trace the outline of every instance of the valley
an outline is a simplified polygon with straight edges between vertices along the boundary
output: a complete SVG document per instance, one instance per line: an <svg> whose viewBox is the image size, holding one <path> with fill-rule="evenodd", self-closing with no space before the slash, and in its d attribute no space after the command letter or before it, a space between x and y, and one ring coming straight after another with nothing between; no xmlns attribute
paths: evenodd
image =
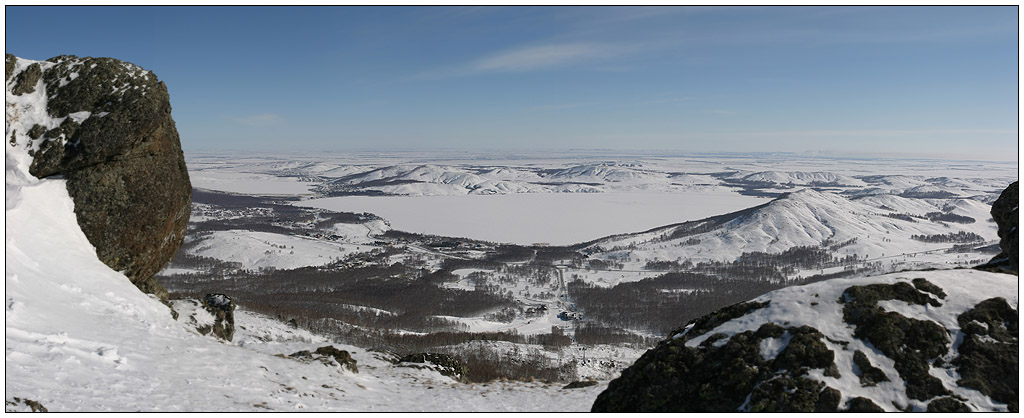
<svg viewBox="0 0 1024 418"><path fill-rule="evenodd" d="M995 224L987 213L1001 186L1014 175L1011 167L988 162L984 177L928 177L926 169L948 171L970 162L905 161L890 175L891 163L821 159L783 163L766 156L725 159L727 166L706 157L637 156L624 162L605 158L489 157L484 165L438 156L407 161L400 155L379 155L371 164L353 164L344 158L326 159L231 156L232 164L215 163L215 156L200 154L188 163L197 182L186 243L159 277L174 297L199 297L208 293L227 293L244 309L332 337L336 342L397 353L442 352L464 360L471 371L470 380L545 378L552 381L609 380L680 323L775 289L827 279L931 268L959 268L982 264L999 251ZM272 185L255 195L249 183ZM813 163L836 171L805 171Z"/></svg>

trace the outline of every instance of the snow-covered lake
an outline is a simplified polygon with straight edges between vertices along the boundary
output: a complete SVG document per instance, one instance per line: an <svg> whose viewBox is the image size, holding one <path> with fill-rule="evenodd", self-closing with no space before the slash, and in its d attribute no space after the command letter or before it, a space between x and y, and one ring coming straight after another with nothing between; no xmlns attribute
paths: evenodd
<svg viewBox="0 0 1024 418"><path fill-rule="evenodd" d="M715 216L765 203L768 199L740 195L729 191L696 191L683 193L534 193L499 195L419 196L376 197L362 196L340 197L306 200L295 204L347 212L371 212L388 220L393 228L405 231L519 244L548 243L554 245L579 243L618 233L637 232L665 225Z"/></svg>

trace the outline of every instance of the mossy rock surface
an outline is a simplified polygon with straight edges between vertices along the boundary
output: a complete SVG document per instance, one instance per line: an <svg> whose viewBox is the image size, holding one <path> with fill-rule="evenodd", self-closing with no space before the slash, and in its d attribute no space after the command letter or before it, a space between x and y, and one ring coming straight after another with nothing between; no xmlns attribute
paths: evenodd
<svg viewBox="0 0 1024 418"><path fill-rule="evenodd" d="M962 402L952 397L944 397L931 401L927 406L926 412L971 412L970 408Z"/></svg>
<svg viewBox="0 0 1024 418"><path fill-rule="evenodd" d="M667 340L645 354L622 373L621 377L610 382L608 389L599 395L591 410L595 412L729 412L738 410L786 412L835 411L840 397L835 390L805 376L812 369L824 369L826 374L838 372L833 359L834 355L823 342L824 336L816 329L806 326L788 328L774 323L765 323L758 330L741 332L730 337L714 333L695 347L687 346L685 336ZM767 339L789 337L789 343L774 358L767 360L761 356L761 342ZM750 311L752 305L745 305L725 315L711 315L718 318ZM697 323L709 323L709 317L703 317Z"/></svg>
<svg viewBox="0 0 1024 418"><path fill-rule="evenodd" d="M683 327L675 330L669 334L670 336L683 334L681 338L688 340L698 337L708 332L722 324L736 318L740 317L767 306L769 302L745 302L736 304L726 307L697 319Z"/></svg>
<svg viewBox="0 0 1024 418"><path fill-rule="evenodd" d="M30 65L16 76L14 86L11 91L14 95L18 96L29 93L34 93L39 80L42 76L41 66L37 62Z"/></svg>
<svg viewBox="0 0 1024 418"><path fill-rule="evenodd" d="M884 310L877 302L888 300L896 300L919 305L941 306L940 302L908 282L899 282L892 284L875 284L863 286L853 286L845 290L840 300L843 304L843 320L855 328L854 336L868 342L895 362L895 368L906 384L908 398L924 401L937 396L949 394L939 379L929 374L930 363L948 352L951 341L947 330L936 322L905 317L901 314ZM925 280L915 285L929 287L934 285Z"/></svg>
<svg viewBox="0 0 1024 418"><path fill-rule="evenodd" d="M877 278L843 279L773 292L760 300L735 305L690 322L643 355L596 397L592 412L838 412L880 412L885 410L954 412L985 409L1002 410L1001 402L1011 411L1018 411L1018 313L1011 303L999 297L977 302L983 294L999 293L1005 275L964 271L963 276L953 271L922 274L916 278L893 274ZM959 281L976 277L982 281L977 289L963 290ZM807 296L821 297L815 291L828 294L826 302L810 305ZM960 376L957 382L939 380L943 374ZM979 391L994 402L972 400ZM877 396L880 389L897 397ZM965 302L976 303L969 311Z"/></svg>
<svg viewBox="0 0 1024 418"><path fill-rule="evenodd" d="M1006 403L1010 411L1019 411L1018 389L1019 385L1019 345L1018 336L1019 314L1002 298L993 298L981 302L972 309L958 316L958 323L965 335L959 349L959 354L952 362L961 377L957 383L963 386L973 388L997 401Z"/></svg>
<svg viewBox="0 0 1024 418"><path fill-rule="evenodd" d="M885 412L884 410L870 399L862 397L856 397L851 399L847 402L845 412Z"/></svg>
<svg viewBox="0 0 1024 418"><path fill-rule="evenodd" d="M853 360L854 364L857 368L855 371L859 378L862 386L868 387L877 385L877 383L889 381L889 379L881 369L873 366L865 353L857 349L854 353Z"/></svg>

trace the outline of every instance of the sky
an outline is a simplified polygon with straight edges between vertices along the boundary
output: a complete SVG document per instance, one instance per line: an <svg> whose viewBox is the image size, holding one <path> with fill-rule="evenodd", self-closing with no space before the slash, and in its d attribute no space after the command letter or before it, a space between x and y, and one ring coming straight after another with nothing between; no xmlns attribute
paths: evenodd
<svg viewBox="0 0 1024 418"><path fill-rule="evenodd" d="M998 160L1018 160L1018 7L396 7L252 7L6 6L6 52L28 59L44 59L63 54L119 58L153 71L167 86L184 150L318 151L451 149L510 150L618 149L687 152L790 152L832 155L922 156Z"/></svg>

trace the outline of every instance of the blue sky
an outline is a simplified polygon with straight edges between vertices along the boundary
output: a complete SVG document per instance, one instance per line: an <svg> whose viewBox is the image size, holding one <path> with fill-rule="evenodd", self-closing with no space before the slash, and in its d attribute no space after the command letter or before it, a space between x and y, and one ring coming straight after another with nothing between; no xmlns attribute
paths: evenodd
<svg viewBox="0 0 1024 418"><path fill-rule="evenodd" d="M841 154L914 155L1017 160L1018 28L1017 7L664 7L6 7L7 52L35 60L62 54L116 57L154 71L169 87L175 119L186 151L204 149L323 151L460 148L530 150L584 148L702 152L828 152Z"/></svg>

